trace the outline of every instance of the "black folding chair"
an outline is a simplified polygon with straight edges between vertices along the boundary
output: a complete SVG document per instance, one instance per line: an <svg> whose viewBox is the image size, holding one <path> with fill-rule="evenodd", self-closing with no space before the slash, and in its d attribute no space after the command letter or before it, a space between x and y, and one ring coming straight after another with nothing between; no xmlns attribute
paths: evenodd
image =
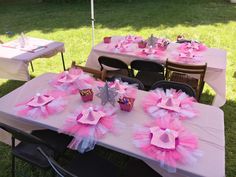
<svg viewBox="0 0 236 177"><path fill-rule="evenodd" d="M132 76L132 73L130 69L129 69L127 64L122 61L118 59L102 56L98 58L99 63L101 67L101 72L104 69L108 70L107 71L107 77L110 78L115 75L121 75L128 76ZM113 68L111 69L107 69L110 68L108 67ZM106 66L106 68L103 67ZM112 69L114 69L113 71Z"/></svg>
<svg viewBox="0 0 236 177"><path fill-rule="evenodd" d="M157 88L162 88L164 90L169 89L173 88L171 89L176 89L177 91L180 90L183 92L184 92L188 95L195 98L196 96L195 92L192 87L186 84L182 83L175 82L169 81L159 81L155 83L154 83L151 88L151 90L153 90Z"/></svg>
<svg viewBox="0 0 236 177"><path fill-rule="evenodd" d="M162 177L161 175L152 169L144 162L140 160L134 158L130 158L127 164L125 172L122 176L123 177Z"/></svg>
<svg viewBox="0 0 236 177"><path fill-rule="evenodd" d="M72 138L72 137L62 134L58 134L57 132L49 130L38 130L34 131L30 134L18 129L2 123L0 123L0 128L6 131L12 135L11 153L12 155L12 177L15 177L15 157L16 157L40 168L45 170L49 168L50 166L47 160L37 151L37 147L41 147L46 153L53 157L57 159L66 149L68 145ZM22 141L17 145L15 145L15 139Z"/></svg>
<svg viewBox="0 0 236 177"><path fill-rule="evenodd" d="M50 154L49 154L40 147L38 147L38 151L42 154L49 163L52 168L57 175L61 177L117 177L117 168L106 160L98 156L94 153L92 152L88 152L84 154L80 154L77 152L75 152L74 159L65 166L64 168L57 163Z"/></svg>
<svg viewBox="0 0 236 177"><path fill-rule="evenodd" d="M138 70L138 72L135 77L136 78L142 82L145 87L146 90L149 90L154 83L161 80L164 80L164 68L162 65L155 62L149 61L139 60L135 60L131 62L131 69L134 70Z"/></svg>
<svg viewBox="0 0 236 177"><path fill-rule="evenodd" d="M129 84L133 84L137 86L139 90L144 90L144 86L141 81L138 80L138 79L125 76L119 75L115 76L113 76L110 81L115 81L117 79L121 80L123 82L127 82Z"/></svg>

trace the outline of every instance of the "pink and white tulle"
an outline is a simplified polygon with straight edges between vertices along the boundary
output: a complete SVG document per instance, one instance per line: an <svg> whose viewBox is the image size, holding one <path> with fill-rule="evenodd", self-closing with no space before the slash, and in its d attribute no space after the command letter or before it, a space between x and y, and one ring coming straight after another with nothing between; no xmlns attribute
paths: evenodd
<svg viewBox="0 0 236 177"><path fill-rule="evenodd" d="M142 41L142 37L138 36L127 35L126 37L125 35L124 42L127 43L137 43L141 41Z"/></svg>
<svg viewBox="0 0 236 177"><path fill-rule="evenodd" d="M184 51L191 50L199 52L201 51L205 51L207 48L204 44L197 42L193 41L191 42L187 42L182 44L177 48L181 51Z"/></svg>
<svg viewBox="0 0 236 177"><path fill-rule="evenodd" d="M197 115L197 111L194 109L193 104L196 100L194 98L189 96L185 93L181 91L177 91L174 89L166 89L166 92L162 89L156 89L156 90L149 92L147 96L144 98L143 103L143 107L144 111L154 118L160 118L169 115L175 119L189 119L193 118Z"/></svg>
<svg viewBox="0 0 236 177"><path fill-rule="evenodd" d="M64 97L65 96L64 92L56 91L47 91L49 92L42 93L38 93L30 99L24 102L17 104L15 108L17 115L22 116L29 118L46 118L51 115L62 112L65 108L67 104L67 102Z"/></svg>
<svg viewBox="0 0 236 177"><path fill-rule="evenodd" d="M187 50L186 50L178 52L176 51L172 52L172 60L174 59L176 62L190 64L194 64L203 63L204 61L204 60L203 56L191 49Z"/></svg>
<svg viewBox="0 0 236 177"><path fill-rule="evenodd" d="M66 121L65 125L58 131L64 133L65 133L75 137L74 138L70 144L67 146L72 149L77 150L82 153L93 149L95 145L97 140L101 138L110 132L113 133L117 133L117 130L123 125L116 119L116 115L115 113L117 109L114 108L109 106L105 107L100 106L96 105L88 104L78 108Z"/></svg>
<svg viewBox="0 0 236 177"><path fill-rule="evenodd" d="M137 92L137 88L135 84L129 84L126 82L122 82L121 80L117 79L116 78L114 82L110 82L109 85L110 88L116 88L117 91L119 95L119 97L123 97L134 98L135 100Z"/></svg>
<svg viewBox="0 0 236 177"><path fill-rule="evenodd" d="M88 89L93 87L95 80L93 77L88 74L83 72L81 69L76 68L71 68L69 71L65 71L61 73L60 73L52 80L50 84L54 87L62 91L64 91L68 93L69 94L76 94L78 93L80 89Z"/></svg>
<svg viewBox="0 0 236 177"><path fill-rule="evenodd" d="M170 172L175 172L178 164L190 164L196 161L202 154L198 147L198 138L184 128L179 120L167 117L167 118L156 119L155 121L149 123L149 124L142 127L134 127L135 131L133 138L133 142L135 146L148 156L153 159L160 161L160 166L164 168Z"/></svg>

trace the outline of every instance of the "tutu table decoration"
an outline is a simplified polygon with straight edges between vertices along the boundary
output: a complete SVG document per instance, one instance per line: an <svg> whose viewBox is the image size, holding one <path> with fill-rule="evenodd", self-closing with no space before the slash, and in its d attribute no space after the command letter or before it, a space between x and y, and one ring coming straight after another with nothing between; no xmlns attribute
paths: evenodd
<svg viewBox="0 0 236 177"><path fill-rule="evenodd" d="M117 79L116 78L114 82L110 82L109 85L110 89L111 88L117 89L115 90L117 91L119 96L121 97L123 96L135 98L136 97L137 89L135 85L136 84L131 85L126 82L122 82L121 80Z"/></svg>
<svg viewBox="0 0 236 177"><path fill-rule="evenodd" d="M54 87L62 91L64 91L68 93L69 94L76 94L80 91L79 90L85 89L89 89L92 88L93 84L95 81L95 79L91 76L90 75L85 73L80 69L75 68L71 68L69 71L65 71L57 75L54 79L50 84Z"/></svg>
<svg viewBox="0 0 236 177"><path fill-rule="evenodd" d="M142 37L138 36L127 35L126 37L125 35L125 40L124 38L125 43L137 43L141 41L142 39Z"/></svg>
<svg viewBox="0 0 236 177"><path fill-rule="evenodd" d="M67 103L64 98L65 95L62 93L57 92L54 94L51 92L47 92L49 93L41 93L43 94L38 93L30 99L27 101L16 105L16 110L18 115L23 116L25 116L29 118L46 118L51 115L62 112L64 110Z"/></svg>
<svg viewBox="0 0 236 177"><path fill-rule="evenodd" d="M190 41L192 42L186 42L180 45L178 49L181 51L186 51L191 50L199 52L200 51L204 51L208 48L203 44L195 41Z"/></svg>
<svg viewBox="0 0 236 177"><path fill-rule="evenodd" d="M147 155L152 158L160 161L160 166L164 168L171 173L176 172L176 166L179 164L190 164L196 161L202 154L198 147L198 138L194 135L188 131L181 125L180 121L176 119L167 118L165 119L157 119L149 124L145 126L141 127L135 127L134 139L133 140L134 145Z"/></svg>
<svg viewBox="0 0 236 177"><path fill-rule="evenodd" d="M124 83L119 80L120 79L115 79L115 81L114 82L110 82L109 85L110 88L115 88L120 95L123 95L129 87L128 83Z"/></svg>
<svg viewBox="0 0 236 177"><path fill-rule="evenodd" d="M165 54L164 51L154 48L153 49L150 45L149 48L142 49L141 51L136 52L136 56L137 55L141 57L154 58L162 59Z"/></svg>
<svg viewBox="0 0 236 177"><path fill-rule="evenodd" d="M129 52L130 51L129 47L131 46L131 43L125 43L125 41L122 41L118 42L118 44L114 45L114 48L113 46L111 50L117 53L122 53Z"/></svg>
<svg viewBox="0 0 236 177"><path fill-rule="evenodd" d="M174 59L178 62L183 63L187 63L191 64L196 63L203 62L203 57L197 53L195 52L191 49L187 50L181 51L179 53L177 52L173 52L172 54Z"/></svg>
<svg viewBox="0 0 236 177"><path fill-rule="evenodd" d="M150 115L151 117L156 118L164 117L169 114L174 118L181 119L181 120L194 118L197 114L196 110L193 108L193 104L196 100L192 97L189 97L188 95L181 91L177 91L174 89L167 89L166 92L162 89L156 89L148 94L147 96L143 101L143 105L144 111Z"/></svg>
<svg viewBox="0 0 236 177"><path fill-rule="evenodd" d="M72 149L77 150L82 153L93 149L98 139L101 138L107 134L108 132L115 133L117 132L117 128L122 125L121 124L116 118L115 111L117 110L113 107L105 107L93 105L86 105L78 108L67 120L65 124L59 131L60 132L68 134L72 136L74 136L74 138L68 147Z"/></svg>
<svg viewBox="0 0 236 177"><path fill-rule="evenodd" d="M93 93L92 89L82 89L84 90L80 90L80 94L82 99L84 102L91 101L93 100Z"/></svg>
<svg viewBox="0 0 236 177"><path fill-rule="evenodd" d="M142 39L141 37L135 36L129 36L131 35L127 36L121 39L114 44L112 44L108 46L108 50L109 50L116 53L120 53L131 52L133 51L132 46L132 44L140 42Z"/></svg>

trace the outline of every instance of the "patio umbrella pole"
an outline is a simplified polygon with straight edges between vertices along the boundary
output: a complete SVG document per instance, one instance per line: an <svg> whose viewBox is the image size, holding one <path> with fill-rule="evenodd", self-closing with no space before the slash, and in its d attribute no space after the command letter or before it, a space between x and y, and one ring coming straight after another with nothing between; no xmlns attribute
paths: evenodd
<svg viewBox="0 0 236 177"><path fill-rule="evenodd" d="M92 48L94 45L94 37L95 39L94 30L94 20L95 22L94 15L94 0L91 0L91 15L92 29Z"/></svg>

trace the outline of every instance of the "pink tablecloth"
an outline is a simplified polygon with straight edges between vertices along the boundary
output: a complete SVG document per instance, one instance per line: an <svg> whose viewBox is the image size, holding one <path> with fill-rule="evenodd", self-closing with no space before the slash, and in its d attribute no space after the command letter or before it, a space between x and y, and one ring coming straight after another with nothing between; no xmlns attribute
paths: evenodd
<svg viewBox="0 0 236 177"><path fill-rule="evenodd" d="M86 66L96 69L101 69L97 59L101 56L106 56L120 59L129 65L132 61L136 59L145 59L158 62L164 64L167 58L170 60L174 60L174 55L177 51L179 44L172 43L168 46L167 50L162 53L158 56L142 56L137 54L138 51L143 50L138 48L137 44L133 44L129 46L126 52L121 52L112 50L112 46L119 40L123 37L112 37L112 43L108 44L101 43L95 46L92 50L89 56L87 61ZM211 86L216 93L213 103L213 105L219 107L224 105L226 101L226 51L219 49L213 48L209 48L205 51L199 52L199 54L203 60L199 64L207 63L207 69L205 77L205 82Z"/></svg>
<svg viewBox="0 0 236 177"><path fill-rule="evenodd" d="M159 162L151 159L132 144L133 130L133 125L142 125L150 121L152 119L142 110L142 100L148 93L144 91L138 91L132 112L128 112L118 111L117 114L119 121L123 122L126 128L121 131L117 134L108 134L103 138L98 140L98 144L116 151L132 156L136 157L148 163L151 167L164 176L192 176L221 177L225 176L225 149L224 126L224 114L219 108L197 103L194 104L195 109L197 109L199 113L197 117L191 120L187 120L183 122L184 126L199 137L199 149L203 152L203 156L195 163L191 165L177 165L177 173L169 173L160 168ZM65 124L66 119L77 107L79 105L83 104L83 103L79 95L68 96L68 106L63 113L50 116L46 119L25 119L27 118L17 116L15 112L14 113L15 104L26 100L32 97L37 92L50 88L48 82L56 75L48 73L38 77L32 80L0 99L0 120L13 126L24 129L28 123L27 129L32 129L36 127L43 128L41 127L57 130ZM93 104L100 104L100 99L94 97ZM4 137L0 130L0 139L6 139L6 134Z"/></svg>
<svg viewBox="0 0 236 177"><path fill-rule="evenodd" d="M30 79L28 70L28 66L29 62L35 59L40 58L48 58L53 56L59 52L64 52L64 43L47 40L35 38L27 37L27 42L26 46L23 48L16 44L19 42L17 40L6 43L0 45L0 78L10 79L17 80L21 80L26 81Z"/></svg>

